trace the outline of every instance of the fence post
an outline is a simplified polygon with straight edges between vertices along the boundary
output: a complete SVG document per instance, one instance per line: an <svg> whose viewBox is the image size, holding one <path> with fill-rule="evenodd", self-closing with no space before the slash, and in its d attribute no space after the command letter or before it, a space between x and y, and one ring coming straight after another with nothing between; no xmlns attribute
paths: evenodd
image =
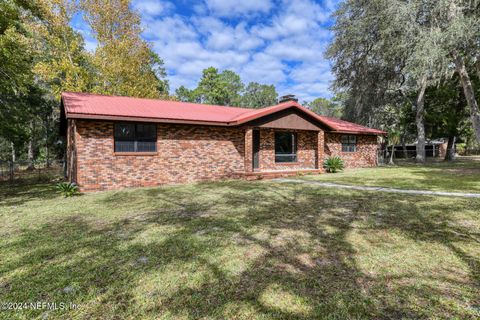
<svg viewBox="0 0 480 320"><path fill-rule="evenodd" d="M9 161L9 177L10 181L13 181L14 177L14 165L13 161Z"/></svg>

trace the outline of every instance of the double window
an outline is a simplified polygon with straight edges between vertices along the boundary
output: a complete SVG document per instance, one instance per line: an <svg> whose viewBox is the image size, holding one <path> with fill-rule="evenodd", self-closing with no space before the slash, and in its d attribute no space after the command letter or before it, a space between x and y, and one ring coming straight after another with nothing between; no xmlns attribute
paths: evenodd
<svg viewBox="0 0 480 320"><path fill-rule="evenodd" d="M341 139L342 139L342 152L356 152L357 138L355 135L343 135Z"/></svg>
<svg viewBox="0 0 480 320"><path fill-rule="evenodd" d="M156 145L157 137L156 126L155 124L133 123L115 123L114 128L114 148L115 152L156 152Z"/></svg>
<svg viewBox="0 0 480 320"><path fill-rule="evenodd" d="M293 132L275 132L275 162L285 163L290 162L297 162L297 134Z"/></svg>

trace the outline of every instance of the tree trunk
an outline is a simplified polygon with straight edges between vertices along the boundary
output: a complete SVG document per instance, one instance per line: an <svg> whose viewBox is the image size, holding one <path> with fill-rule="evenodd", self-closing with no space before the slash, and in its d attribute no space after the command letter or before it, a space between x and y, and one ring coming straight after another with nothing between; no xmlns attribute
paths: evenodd
<svg viewBox="0 0 480 320"><path fill-rule="evenodd" d="M459 74L460 79L468 105L470 109L470 114L473 127L477 142L480 142L480 112L479 107L477 101L475 97L475 93L467 71L464 62L463 58L459 55L457 55L454 60L457 73Z"/></svg>
<svg viewBox="0 0 480 320"><path fill-rule="evenodd" d="M27 147L27 153L28 165L27 169L29 170L33 170L35 168L34 165L34 124L32 120L30 123L30 135Z"/></svg>
<svg viewBox="0 0 480 320"><path fill-rule="evenodd" d="M453 136L449 136L447 144L447 148L444 161L454 161L455 159L455 144L456 138L453 134Z"/></svg>
<svg viewBox="0 0 480 320"><path fill-rule="evenodd" d="M49 138L49 123L48 118L46 118L44 123L45 129L45 151L46 163L46 167L48 168L50 167L49 150L48 140Z"/></svg>
<svg viewBox="0 0 480 320"><path fill-rule="evenodd" d="M48 143L47 141L45 145L46 166L48 169L50 166L49 151Z"/></svg>
<svg viewBox="0 0 480 320"><path fill-rule="evenodd" d="M406 147L405 137L406 135L405 128L401 139L403 155L404 159L406 160L408 159L408 155Z"/></svg>
<svg viewBox="0 0 480 320"><path fill-rule="evenodd" d="M478 78L480 79L480 55L477 55L476 61L476 65L475 63Z"/></svg>
<svg viewBox="0 0 480 320"><path fill-rule="evenodd" d="M33 164L34 159L33 142L33 138L32 136L29 140L28 145L28 150L27 154L28 160L28 165L27 169L29 170L33 170L34 168L34 162Z"/></svg>
<svg viewBox="0 0 480 320"><path fill-rule="evenodd" d="M395 145L393 144L392 144L390 157L389 164L390 165L394 165L394 161L393 161L395 149Z"/></svg>
<svg viewBox="0 0 480 320"><path fill-rule="evenodd" d="M424 113L425 93L427 85L427 77L425 74L420 81L420 89L418 93L415 105L416 118L415 119L417 131L416 159L416 163L425 163L425 136L424 117Z"/></svg>
<svg viewBox="0 0 480 320"><path fill-rule="evenodd" d="M16 156L15 147L13 142L11 142L11 159L14 164L16 161Z"/></svg>

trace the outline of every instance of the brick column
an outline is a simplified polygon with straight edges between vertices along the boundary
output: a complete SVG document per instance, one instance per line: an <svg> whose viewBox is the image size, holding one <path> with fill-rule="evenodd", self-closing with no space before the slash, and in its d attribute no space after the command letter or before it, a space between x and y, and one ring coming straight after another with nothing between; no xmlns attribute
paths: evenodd
<svg viewBox="0 0 480 320"><path fill-rule="evenodd" d="M244 157L244 162L245 172L253 172L253 168L252 141L253 136L252 132L252 128L246 128L245 131L245 140L244 144L245 148Z"/></svg>
<svg viewBox="0 0 480 320"><path fill-rule="evenodd" d="M317 139L317 150L316 155L317 153L316 162L316 168L319 169L323 170L323 164L325 156L324 153L324 149L325 137L323 129L318 132Z"/></svg>

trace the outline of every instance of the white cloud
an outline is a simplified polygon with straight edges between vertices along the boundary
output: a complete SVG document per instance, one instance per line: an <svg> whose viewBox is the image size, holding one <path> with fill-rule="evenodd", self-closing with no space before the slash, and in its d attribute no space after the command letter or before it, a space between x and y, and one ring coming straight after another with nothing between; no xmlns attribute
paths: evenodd
<svg viewBox="0 0 480 320"><path fill-rule="evenodd" d="M311 34L320 29L319 24L323 23L328 20L330 14L327 10L316 3L308 0L298 0L294 1L284 1L284 7L282 7L278 14L274 16L271 22L260 25L253 28L253 31L263 38L271 40L283 37L291 37L299 34L303 34L307 33Z"/></svg>
<svg viewBox="0 0 480 320"><path fill-rule="evenodd" d="M145 30L144 34L148 37L152 39L159 40L166 42L172 42L195 39L198 38L198 34L196 30L179 16L172 16L161 19L157 19L150 22L145 25Z"/></svg>
<svg viewBox="0 0 480 320"><path fill-rule="evenodd" d="M156 0L137 0L132 3L133 8L140 12L143 17L151 17L166 14L172 11L175 7L171 2Z"/></svg>
<svg viewBox="0 0 480 320"><path fill-rule="evenodd" d="M303 100L307 101L311 101L319 97L331 97L332 95L330 88L333 77L331 73L331 67L329 62L325 60L322 60L315 63L304 62L292 69L288 76L292 80L293 84L283 89L296 94Z"/></svg>
<svg viewBox="0 0 480 320"><path fill-rule="evenodd" d="M333 78L330 71L330 66L328 62L324 60L317 63L303 63L292 70L289 75L292 80L298 83L304 82L309 83L319 82L326 83L330 82Z"/></svg>
<svg viewBox="0 0 480 320"><path fill-rule="evenodd" d="M283 89L280 94L293 93L299 97L301 101L305 101L309 102L319 97L325 97L329 98L332 96L331 92L329 88L329 83L299 83L288 87L287 89Z"/></svg>
<svg viewBox="0 0 480 320"><path fill-rule="evenodd" d="M204 17L200 18L192 19L197 30L201 33L206 36L205 46L215 50L225 50L235 48L242 51L247 50L251 50L263 45L264 41L258 37L251 34L248 29L245 22L241 22L234 26L225 23L221 20L213 17Z"/></svg>
<svg viewBox="0 0 480 320"><path fill-rule="evenodd" d="M192 11L187 14L165 4L170 2L149 0L137 7L142 15L146 38L154 44L154 50L164 59L172 91L182 85L191 88L195 87L202 74L202 69L212 66L222 70L228 69L238 73L246 84L251 81L275 85L279 94L294 93L302 100L312 100L320 96L331 97L329 88L332 78L329 63L322 57L331 35L324 25L338 0L327 0L322 6L310 0L283 1L273 6L271 1L256 1L246 0L241 2L213 0L206 0L190 7ZM242 16L241 21L237 18L231 19L232 16Z"/></svg>
<svg viewBox="0 0 480 320"><path fill-rule="evenodd" d="M281 60L261 52L254 55L251 60L247 64L242 67L241 71L241 75L245 82L249 82L251 81L263 83L272 83L276 84L286 80L286 75L285 71L287 67Z"/></svg>
<svg viewBox="0 0 480 320"><path fill-rule="evenodd" d="M283 60L298 61L312 61L322 59L322 53L321 49L313 47L303 46L298 46L291 43L287 40L288 41L281 41L273 43L265 49L265 52L271 55Z"/></svg>
<svg viewBox="0 0 480 320"><path fill-rule="evenodd" d="M245 16L246 14L253 13L265 13L269 12L272 6L272 2L269 0L211 0L206 0L205 3L206 7L215 15L226 17L241 15Z"/></svg>

